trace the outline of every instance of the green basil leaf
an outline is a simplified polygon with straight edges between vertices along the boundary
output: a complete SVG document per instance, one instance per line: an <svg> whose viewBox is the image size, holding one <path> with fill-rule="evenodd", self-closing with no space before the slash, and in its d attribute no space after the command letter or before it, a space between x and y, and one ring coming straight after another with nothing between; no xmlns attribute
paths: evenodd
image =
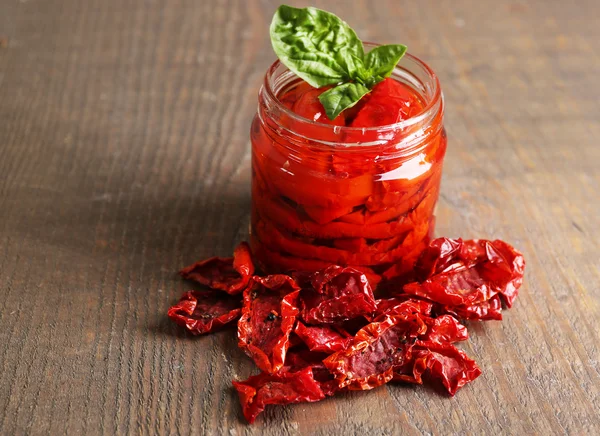
<svg viewBox="0 0 600 436"><path fill-rule="evenodd" d="M377 47L365 55L362 42L348 25L334 14L313 7L297 8L281 5L277 10L271 23L270 30L271 41L275 52L282 63L298 76L316 88L333 84L339 85L319 95L319 99L325 108L328 117L333 120L345 109L354 105L376 84L390 76L397 63L407 50L405 45L388 45Z"/></svg>
<svg viewBox="0 0 600 436"><path fill-rule="evenodd" d="M375 48L368 52L364 61L368 76L375 80L373 84L377 83L385 78L390 76L395 67L404 54L406 53L407 47L403 45L383 45Z"/></svg>
<svg viewBox="0 0 600 436"><path fill-rule="evenodd" d="M346 69L349 79L364 84L368 78L368 74L364 64L363 59L358 57L352 52L348 49L344 47L339 52L337 57L340 59L339 63L343 63Z"/></svg>
<svg viewBox="0 0 600 436"><path fill-rule="evenodd" d="M281 4L273 18L270 29L271 41L275 52L283 64L311 85L318 88L326 85L335 84L352 79L351 72L357 70L356 64L364 58L364 51L362 43L353 30L343 21L333 14L312 7L304 8L295 8Z"/></svg>
<svg viewBox="0 0 600 436"><path fill-rule="evenodd" d="M327 115L329 119L333 120L344 110L353 106L365 95L371 90L362 84L353 82L343 84L326 91L319 96L320 101L324 107Z"/></svg>

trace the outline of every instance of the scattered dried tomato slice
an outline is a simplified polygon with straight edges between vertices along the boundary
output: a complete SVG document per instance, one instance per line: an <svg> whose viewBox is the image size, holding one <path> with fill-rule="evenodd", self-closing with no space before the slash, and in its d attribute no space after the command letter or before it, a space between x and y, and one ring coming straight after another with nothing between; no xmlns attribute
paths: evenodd
<svg viewBox="0 0 600 436"><path fill-rule="evenodd" d="M290 335L298 314L298 302L299 288L291 277L284 275L273 275L264 277L254 277L244 292L244 302L241 318L238 323L238 344L254 361L261 370L270 373L276 373L284 364L286 352L290 345Z"/></svg>
<svg viewBox="0 0 600 436"><path fill-rule="evenodd" d="M296 372L282 372L275 374L262 373L251 377L244 381L238 382L234 381L233 386L237 390L245 417L249 423L253 423L258 415L262 412L267 405L318 401L326 397L315 377L311 367L307 367Z"/></svg>
<svg viewBox="0 0 600 436"><path fill-rule="evenodd" d="M450 310L455 307L466 310L472 306L486 307L484 303L492 299L498 293L509 308L512 304L522 282L525 264L523 256L511 246L501 241L474 240L470 241L443 239L433 241L417 263L419 274L431 274L426 280L405 285L403 289L406 293L428 299L446 306Z"/></svg>
<svg viewBox="0 0 600 436"><path fill-rule="evenodd" d="M388 382L394 377L394 367L401 367L411 360L411 349L418 336L426 332L427 326L418 315L406 315L385 316L382 321L370 323L357 333L352 344L345 350L333 354L323 361L325 365L338 381L340 389L345 387L351 390L363 390L372 389Z"/></svg>
<svg viewBox="0 0 600 436"><path fill-rule="evenodd" d="M322 390L326 396L330 396L339 390L337 381L325 366L322 361L330 354L319 352L311 351L307 349L293 350L287 354L285 364L281 371L296 372L305 368L308 367L312 368L314 378L319 384Z"/></svg>
<svg viewBox="0 0 600 436"><path fill-rule="evenodd" d="M307 326L300 322L298 322L294 331L297 336L301 338L304 343L308 346L309 350L321 352L331 353L345 349L352 341L352 337L348 336L344 336L335 330L329 327L325 327Z"/></svg>
<svg viewBox="0 0 600 436"><path fill-rule="evenodd" d="M321 365L322 367L322 361L330 355L324 352L312 351L303 346L297 349L291 350L287 353L285 363L285 364L280 371L295 372L309 366L313 367Z"/></svg>
<svg viewBox="0 0 600 436"><path fill-rule="evenodd" d="M441 274L435 275L421 283L414 282L405 285L403 289L405 293L430 300L441 304L450 306L469 305L480 303L488 300L496 294L496 290L492 288L488 282L483 279L476 268L470 268Z"/></svg>
<svg viewBox="0 0 600 436"><path fill-rule="evenodd" d="M366 276L358 270L350 267L331 266L314 274L311 280L313 289L303 289L302 294L302 317L308 324L336 323L352 319L359 316L370 315L376 308L372 290Z"/></svg>
<svg viewBox="0 0 600 436"><path fill-rule="evenodd" d="M459 319L472 320L502 320L502 304L499 295L494 295L490 300L471 305L449 306L445 306L441 305L435 309L437 313L447 313Z"/></svg>
<svg viewBox="0 0 600 436"><path fill-rule="evenodd" d="M241 314L241 302L239 298L235 298L213 291L207 290L205 291L189 291L183 294L179 302L168 310L168 315L174 322L183 327L195 335L208 333L216 330L238 319Z"/></svg>
<svg viewBox="0 0 600 436"><path fill-rule="evenodd" d="M418 281L424 281L432 276L443 272L447 272L448 265L453 263L457 253L462 245L462 239L438 238L430 242L429 246L423 250L414 267Z"/></svg>
<svg viewBox="0 0 600 436"><path fill-rule="evenodd" d="M220 257L214 257L201 261L195 263L181 270L180 274L183 278L195 281L210 288L224 291L232 295L241 293L246 287L251 277L254 272L254 268L249 247L246 242L242 242L235 248L233 257L222 258Z"/></svg>
<svg viewBox="0 0 600 436"><path fill-rule="evenodd" d="M420 338L424 340L441 344L446 343L452 343L467 340L468 338L468 332L465 326L459 323L457 319L450 315L446 314L435 318L423 317L424 320L428 327L427 332Z"/></svg>
<svg viewBox="0 0 600 436"><path fill-rule="evenodd" d="M443 283L448 280L450 286L449 293L453 295L457 291L464 296L469 295L464 302L449 296L453 301L439 301L433 298L431 299L444 304L457 305L464 304L469 305L489 300L495 294L499 293L507 307L511 307L522 283L525 265L523 255L506 242L499 240L492 241L484 240L467 240L443 238L438 238L430 243L429 247L424 251L415 266L418 278L427 289L429 282ZM489 298L475 295L481 292L485 294L490 293ZM432 295L436 293L432 288ZM483 284L487 289L481 288Z"/></svg>
<svg viewBox="0 0 600 436"><path fill-rule="evenodd" d="M499 289L500 297L509 309L512 305L518 294L518 291L523 281L525 262L523 255L508 243L500 240L496 240L485 244L486 256L489 264L486 264L484 275L486 279L492 281Z"/></svg>
<svg viewBox="0 0 600 436"><path fill-rule="evenodd" d="M432 310L433 304L427 301L414 299L407 296L405 297L395 297L376 300L376 306L375 317L376 317L388 314L417 313L429 316Z"/></svg>
<svg viewBox="0 0 600 436"><path fill-rule="evenodd" d="M412 352L413 356L411 363L395 369L394 379L400 381L404 381L422 384L421 376L427 369L433 377L440 380L450 395L454 396L458 389L477 378L482 373L475 361L468 357L465 352L448 343L440 343L428 341L417 341L414 345Z"/></svg>

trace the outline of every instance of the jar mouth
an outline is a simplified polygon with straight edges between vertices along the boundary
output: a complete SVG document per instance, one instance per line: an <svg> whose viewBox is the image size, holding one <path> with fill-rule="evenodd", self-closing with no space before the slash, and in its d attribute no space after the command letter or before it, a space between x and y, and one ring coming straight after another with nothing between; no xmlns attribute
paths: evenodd
<svg viewBox="0 0 600 436"><path fill-rule="evenodd" d="M417 125L421 125L434 117L443 107L443 97L438 77L426 63L412 54L406 53L394 70L391 77L398 79L414 88L425 100L426 104L422 111L411 117L396 123L370 127L334 126L309 119L297 114L283 104L277 96L282 87L280 82L285 82L286 75L291 78L298 78L295 74L282 64L280 60L276 60L267 71L264 80L263 90L269 103L278 111L293 120L304 124L317 127L323 131L329 130L336 133L346 132L350 133L355 132L367 133L371 132L385 135L386 132L395 132L410 129ZM364 46L371 49L380 45L364 41Z"/></svg>

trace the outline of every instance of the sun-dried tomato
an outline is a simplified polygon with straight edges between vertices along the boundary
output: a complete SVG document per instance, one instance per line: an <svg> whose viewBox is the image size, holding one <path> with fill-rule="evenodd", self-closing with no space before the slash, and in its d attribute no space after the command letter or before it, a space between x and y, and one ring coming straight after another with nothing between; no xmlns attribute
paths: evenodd
<svg viewBox="0 0 600 436"><path fill-rule="evenodd" d="M472 320L502 320L502 304L499 295L495 295L490 300L475 304L470 305L448 306L440 305L435 308L437 313L447 313L459 319Z"/></svg>
<svg viewBox="0 0 600 436"><path fill-rule="evenodd" d="M352 344L345 350L334 353L323 361L325 365L338 381L340 389L345 387L351 390L364 390L371 389L386 383L394 378L394 367L401 367L411 359L411 349L418 336L426 332L427 326L419 315L402 314L398 315L385 316L382 321L370 323L357 333Z"/></svg>
<svg viewBox="0 0 600 436"><path fill-rule="evenodd" d="M233 257L222 258L220 257L214 257L201 261L195 263L181 270L180 275L186 279L195 281L210 288L224 291L232 295L241 293L246 287L251 277L254 272L254 268L249 247L246 242L242 242L235 248Z"/></svg>
<svg viewBox="0 0 600 436"><path fill-rule="evenodd" d="M423 281L436 274L443 272L447 272L448 265L452 264L462 244L462 239L438 238L430 242L429 246L423 250L414 267L418 281Z"/></svg>
<svg viewBox="0 0 600 436"><path fill-rule="evenodd" d="M371 268L364 266L353 266L353 268L362 273L367 277L368 282L372 289L373 290L375 290L380 282L382 281L382 276L374 272Z"/></svg>
<svg viewBox="0 0 600 436"><path fill-rule="evenodd" d="M326 396L330 396L339 390L337 381L325 366L322 361L330 354L327 353L311 351L307 349L292 350L287 354L285 364L281 371L296 372L308 367L312 369L314 378L320 386Z"/></svg>
<svg viewBox="0 0 600 436"><path fill-rule="evenodd" d="M301 294L302 308L302 317L308 324L337 323L360 316L369 316L376 308L373 293L366 276L355 269L348 267L330 266L324 270L316 272L312 277L311 282L314 289L304 289Z"/></svg>
<svg viewBox="0 0 600 436"><path fill-rule="evenodd" d="M414 282L404 286L404 291L408 294L431 300L441 304L450 306L469 305L475 304L486 301L493 297L497 292L490 284L482 278L476 268L469 268L442 274L435 275L421 283Z"/></svg>
<svg viewBox="0 0 600 436"><path fill-rule="evenodd" d="M465 326L459 323L457 319L450 315L446 314L435 318L423 317L424 320L428 327L426 333L420 338L423 340L442 344L443 343L452 343L467 340L468 338L468 332Z"/></svg>
<svg viewBox="0 0 600 436"><path fill-rule="evenodd" d="M421 281L428 279L435 275L446 273L459 272L465 269L476 269L482 280L489 283L491 288L500 294L507 307L511 307L514 300L522 283L525 265L523 255L506 242L499 240L492 241L484 240L468 240L440 238L431 242L429 248L423 253L416 266ZM436 255L439 260L431 261Z"/></svg>
<svg viewBox="0 0 600 436"><path fill-rule="evenodd" d="M323 360L328 357L330 353L315 351L310 350L304 346L302 346L297 349L291 350L287 353L284 366L282 367L281 371L296 372L308 366L313 367L320 365L324 367L322 364Z"/></svg>
<svg viewBox="0 0 600 436"><path fill-rule="evenodd" d="M393 297L389 298L376 300L376 310L374 316L375 317L388 314L417 313L429 316L432 310L433 304L427 301L415 299L408 297Z"/></svg>
<svg viewBox="0 0 600 436"><path fill-rule="evenodd" d="M264 277L254 277L244 292L244 303L242 311L242 316L238 323L238 344L254 361L261 370L270 373L276 373L284 364L286 352L290 345L290 336L298 314L298 302L299 288L291 277L284 275L273 275Z"/></svg>
<svg viewBox="0 0 600 436"><path fill-rule="evenodd" d="M486 256L488 263L485 270L484 277L488 280L495 282L495 285L499 287L499 293L501 298L509 309L518 295L518 291L523 281L525 262L523 255L508 243L500 240L496 240L484 244L486 251Z"/></svg>
<svg viewBox="0 0 600 436"><path fill-rule="evenodd" d="M416 383L422 383L421 376L427 369L433 378L439 379L450 395L454 396L458 389L477 378L482 373L475 361L468 357L465 352L448 343L440 343L428 341L417 341L412 350L412 359L401 367L395 368L394 375L394 380Z"/></svg>
<svg viewBox="0 0 600 436"><path fill-rule="evenodd" d="M332 328L328 327L314 326L307 326L300 322L298 322L294 331L297 336L301 338L311 351L331 353L345 349L352 340L352 336L344 336Z"/></svg>
<svg viewBox="0 0 600 436"><path fill-rule="evenodd" d="M239 298L235 298L222 293L218 293L214 291L207 290L205 291L189 291L183 294L179 302L168 310L168 315L174 322L183 327L195 335L208 333L216 330L238 319L241 314L241 302Z"/></svg>
<svg viewBox="0 0 600 436"><path fill-rule="evenodd" d="M426 280L405 285L404 292L442 304L449 309L476 306L486 307L484 303L490 300L496 295L500 295L508 307L512 305L522 281L525 263L522 255L511 246L501 241L474 240L470 241L443 239L434 240L417 263L419 274L431 274Z"/></svg>
<svg viewBox="0 0 600 436"><path fill-rule="evenodd" d="M307 367L296 372L282 372L275 374L262 373L251 377L244 381L238 382L234 381L233 386L237 390L242 406L243 414L249 423L253 423L258 415L262 412L267 405L280 404L287 404L318 401L326 397L315 377L311 367Z"/></svg>

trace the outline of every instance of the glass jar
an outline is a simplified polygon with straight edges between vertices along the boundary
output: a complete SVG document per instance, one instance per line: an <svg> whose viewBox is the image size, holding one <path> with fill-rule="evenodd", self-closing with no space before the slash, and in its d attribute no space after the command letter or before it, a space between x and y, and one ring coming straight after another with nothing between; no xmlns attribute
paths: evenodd
<svg viewBox="0 0 600 436"><path fill-rule="evenodd" d="M446 145L446 135L443 126L443 97L437 77L427 65L409 53L402 58L391 77L410 87L423 100L424 110L396 124L367 128L327 125L312 121L296 114L279 98L298 83L299 79L277 60L267 71L259 96L258 110L251 127L252 156L252 199L251 246L259 266L269 273L293 270L314 271L332 264L357 267L376 281L401 276L412 270L414 262L432 236L434 228L434 211L438 196Z"/></svg>

